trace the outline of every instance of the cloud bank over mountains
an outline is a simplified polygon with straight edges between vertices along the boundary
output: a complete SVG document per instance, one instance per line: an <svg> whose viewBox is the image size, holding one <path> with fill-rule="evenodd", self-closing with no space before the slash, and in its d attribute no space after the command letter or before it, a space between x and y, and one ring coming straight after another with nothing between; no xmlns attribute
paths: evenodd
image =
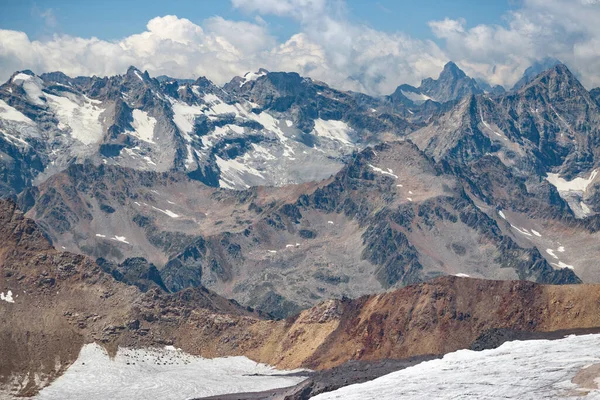
<svg viewBox="0 0 600 400"><path fill-rule="evenodd" d="M446 62L452 59L470 75L510 87L535 60L554 57L566 63L589 89L600 85L600 2L592 0L524 0L519 8L507 14L503 25L478 25L467 29L467 21L448 19L428 22L436 41L413 38L401 32L389 33L351 22L344 1L338 0L231 0L232 6L255 17L253 22L227 20L221 17L212 17L198 25L187 19L171 15L155 17L147 23L146 31L114 41L57 34L46 40L30 40L24 32L0 29L0 80L6 80L14 70L30 69L37 73L59 70L69 75L110 75L124 72L130 64L156 75L164 74L187 78L205 76L221 85L235 76L263 67L272 70L296 71L302 75L326 82L336 87L374 94L389 94L401 83L418 84L424 77L437 76ZM261 16L268 15L290 18L298 22L301 30L283 42L279 42Z"/></svg>

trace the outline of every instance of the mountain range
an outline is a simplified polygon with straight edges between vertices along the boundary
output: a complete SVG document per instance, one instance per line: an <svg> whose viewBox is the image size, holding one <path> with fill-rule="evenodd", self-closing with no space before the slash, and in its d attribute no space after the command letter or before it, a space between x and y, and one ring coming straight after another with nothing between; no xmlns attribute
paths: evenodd
<svg viewBox="0 0 600 400"><path fill-rule="evenodd" d="M330 368L353 359L397 358L444 353L468 346L488 329L506 328L530 331L597 327L594 318L537 320L534 313L556 311L551 299L567 298L583 312L592 306L580 296L594 297L600 277L600 175L600 88L587 90L567 67L556 60L544 60L529 69L511 90L468 77L454 62L447 63L437 79L424 79L419 87L403 84L386 97L333 89L324 83L289 72L253 71L220 87L203 77L195 80L154 77L131 66L123 76L71 78L60 72L37 75L30 71L17 71L0 88L0 186L6 243L0 256L5 274L0 279L1 293L33 293L42 313L22 322L6 315L4 331L6 350L18 349L6 371L41 373L49 380L72 363L83 343L97 340L110 347L174 343L188 351L205 356L244 355L282 367ZM61 338L63 328L74 345L60 352L60 367L50 372L48 359L33 358L32 349L48 345L51 335L30 346L17 338L46 313L70 312L48 329ZM435 303L411 334L424 343L407 345L402 332L410 322L387 323L382 310L404 301L408 310L423 297ZM426 319L443 309L467 327L445 326L444 335L456 328L457 336L442 346L430 335L437 323ZM486 324L478 324L497 303L478 308L467 296L487 302L494 291L519 305L517 321L502 307ZM74 299L89 295L104 299L101 307L85 302L72 311ZM45 385L20 381L17 392L32 393ZM311 334L320 339L306 354L298 349ZM217 330L192 333L184 326L206 324ZM436 302L464 298L456 307ZM534 294L549 297L541 305L534 302ZM231 318L227 330L214 319ZM315 326L298 328L296 324L307 319ZM285 347L272 354L275 341ZM364 332L355 329L368 319ZM352 344L335 348L333 341ZM241 334L252 325L250 337ZM372 332L385 332L378 340ZM538 284L568 285L563 288Z"/></svg>

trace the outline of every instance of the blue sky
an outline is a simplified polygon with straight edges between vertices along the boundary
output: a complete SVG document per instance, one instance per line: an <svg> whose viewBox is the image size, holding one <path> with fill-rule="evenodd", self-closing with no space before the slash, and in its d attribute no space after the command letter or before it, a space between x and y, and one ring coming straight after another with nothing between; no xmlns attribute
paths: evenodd
<svg viewBox="0 0 600 400"><path fill-rule="evenodd" d="M116 40L143 31L148 21L157 16L173 14L199 24L206 19L215 16L220 16L226 19L254 21L256 14L234 9L230 2L222 0L206 0L202 1L186 0L155 1L151 0L105 0L99 1L79 0L0 0L0 28L23 31L32 39L42 39L54 33L61 33L84 38L95 37L107 40ZM417 38L436 39L427 24L430 20L465 18L468 27L480 24L504 24L506 12L517 6L517 2L513 0L383 0L376 1L358 0L348 0L346 4L349 19L356 23L364 24L385 32L401 31ZM273 16L261 17L269 24L272 34L281 40L287 39L298 30L298 22L292 19Z"/></svg>

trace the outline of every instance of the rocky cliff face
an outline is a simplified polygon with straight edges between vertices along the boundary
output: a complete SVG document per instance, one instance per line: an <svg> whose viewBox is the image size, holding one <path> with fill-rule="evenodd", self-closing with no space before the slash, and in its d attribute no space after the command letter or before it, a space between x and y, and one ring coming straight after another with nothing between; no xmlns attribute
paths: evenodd
<svg viewBox="0 0 600 400"><path fill-rule="evenodd" d="M515 84L512 88L513 91L517 91L528 84L536 78L539 74L562 63L554 58L544 58L544 59L536 61L524 71L523 76Z"/></svg>

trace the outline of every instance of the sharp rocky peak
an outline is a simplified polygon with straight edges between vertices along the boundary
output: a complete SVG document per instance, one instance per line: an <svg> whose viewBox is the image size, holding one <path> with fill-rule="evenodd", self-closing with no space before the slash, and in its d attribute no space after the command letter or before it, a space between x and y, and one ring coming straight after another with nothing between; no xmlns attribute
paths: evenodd
<svg viewBox="0 0 600 400"><path fill-rule="evenodd" d="M535 62L524 71L523 75L519 81L513 86L512 90L518 90L525 86L536 78L539 74L544 72L561 63L560 61L554 58L544 58L546 59L539 60Z"/></svg>
<svg viewBox="0 0 600 400"><path fill-rule="evenodd" d="M147 71L142 72L137 68L134 66L130 66L127 70L126 74L124 75L128 78L134 78L138 79L142 81L146 81L151 79Z"/></svg>
<svg viewBox="0 0 600 400"><path fill-rule="evenodd" d="M443 79L458 79L462 78L467 77L463 70L458 67L454 62L451 61L446 64L445 65L438 79L440 80Z"/></svg>
<svg viewBox="0 0 600 400"><path fill-rule="evenodd" d="M526 92L532 90L540 90L547 93L552 97L559 96L566 100L575 96L580 97L584 97L592 103L596 103L591 99L590 94L583 86L576 77L565 64L559 63L544 71L539 74L530 82L521 88L518 92Z"/></svg>
<svg viewBox="0 0 600 400"><path fill-rule="evenodd" d="M439 102L446 102L459 99L472 94L480 94L484 92L474 79L468 76L453 62L450 62L445 65L437 81L431 78L424 79L419 88L420 92Z"/></svg>

